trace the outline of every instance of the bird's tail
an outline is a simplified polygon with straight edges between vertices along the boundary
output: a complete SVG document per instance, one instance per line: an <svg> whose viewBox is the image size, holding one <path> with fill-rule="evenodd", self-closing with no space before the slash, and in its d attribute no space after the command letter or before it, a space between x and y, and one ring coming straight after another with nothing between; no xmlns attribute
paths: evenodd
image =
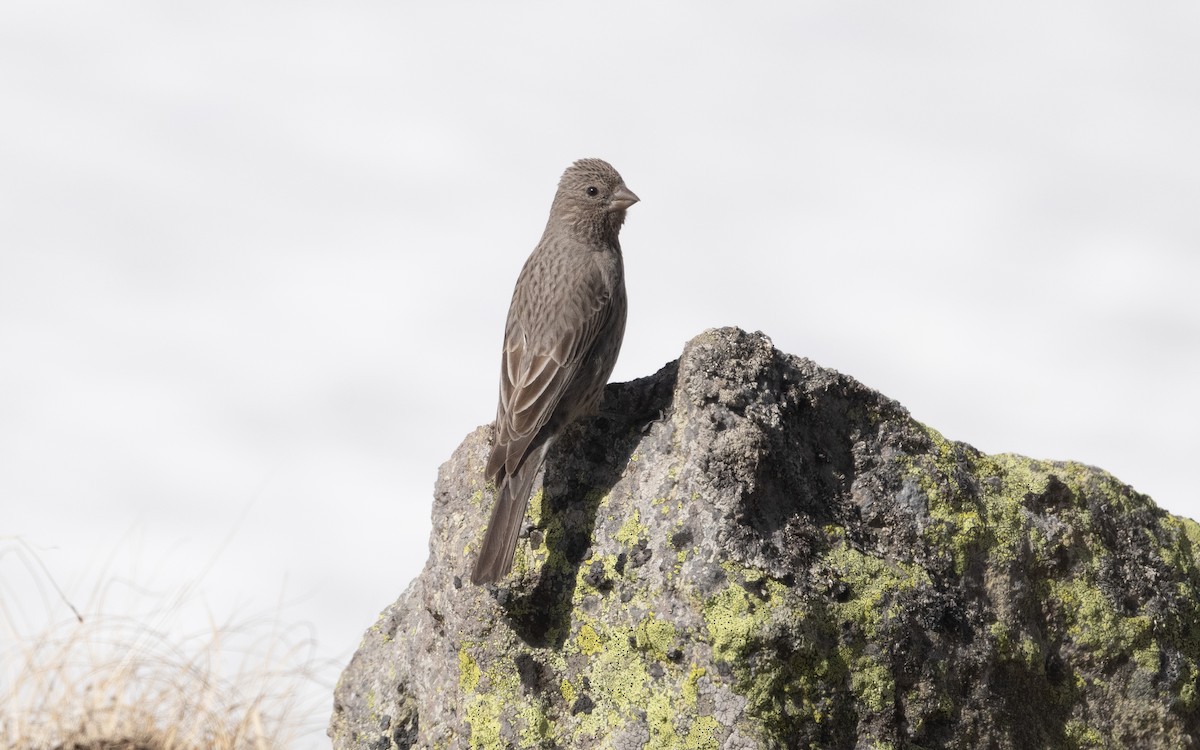
<svg viewBox="0 0 1200 750"><path fill-rule="evenodd" d="M537 456L531 456L511 475L502 480L471 579L476 584L495 582L509 573L512 567L516 543L522 524L533 484L542 464L543 451Z"/></svg>

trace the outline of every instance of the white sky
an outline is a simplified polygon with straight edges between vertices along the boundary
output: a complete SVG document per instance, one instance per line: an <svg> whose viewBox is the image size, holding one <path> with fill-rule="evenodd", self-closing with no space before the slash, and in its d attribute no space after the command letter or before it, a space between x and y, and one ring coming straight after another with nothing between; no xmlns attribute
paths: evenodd
<svg viewBox="0 0 1200 750"><path fill-rule="evenodd" d="M1200 516L1194 480L1200 343L1200 9L1187 2L955 3L465 3L9 2L0 5L0 421L0 532L26 539L78 605L114 576L170 593L191 584L217 620L268 610L283 597L283 620L312 622L321 655L344 663L377 613L400 593L424 562L435 471L465 435L494 415L500 337L513 279L541 232L557 178L573 159L592 155L612 161L639 197L623 232L631 312L616 380L652 374L703 329L726 324L766 332L779 348L849 374L905 404L916 418L979 449L1098 464L1177 514ZM0 595L15 600L31 627L66 610L25 598L32 576L10 555L0 557ZM328 702L314 717L311 747L322 747Z"/></svg>

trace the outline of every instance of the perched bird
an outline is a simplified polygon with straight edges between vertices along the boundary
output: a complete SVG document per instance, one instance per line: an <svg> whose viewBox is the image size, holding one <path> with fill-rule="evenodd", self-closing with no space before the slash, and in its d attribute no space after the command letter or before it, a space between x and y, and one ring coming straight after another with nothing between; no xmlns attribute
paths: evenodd
<svg viewBox="0 0 1200 750"><path fill-rule="evenodd" d="M486 473L497 484L497 497L471 579L477 584L497 581L511 570L516 543L534 481L555 438L577 417L595 411L617 358L624 333L627 306L619 234L627 208L639 200L612 166L599 159L580 159L562 175L543 236L518 276L508 314L501 360L500 393L494 432L495 438Z"/></svg>

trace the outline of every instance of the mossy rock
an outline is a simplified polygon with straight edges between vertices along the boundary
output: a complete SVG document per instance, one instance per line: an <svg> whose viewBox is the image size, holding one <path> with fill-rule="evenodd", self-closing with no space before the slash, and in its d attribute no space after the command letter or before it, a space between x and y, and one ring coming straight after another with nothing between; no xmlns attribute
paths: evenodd
<svg viewBox="0 0 1200 750"><path fill-rule="evenodd" d="M552 451L508 580L484 589L466 583L493 494L482 478L491 428L472 432L441 470L435 494L429 561L421 575L369 630L338 686L330 732L336 748L1013 748L1188 748L1200 737L1200 575L1196 555L1200 526L1159 510L1152 501L1097 468L1007 455L990 457L914 421L903 407L846 376L777 351L763 335L721 328L690 341L680 359L649 378L608 387L601 416L582 423Z"/></svg>

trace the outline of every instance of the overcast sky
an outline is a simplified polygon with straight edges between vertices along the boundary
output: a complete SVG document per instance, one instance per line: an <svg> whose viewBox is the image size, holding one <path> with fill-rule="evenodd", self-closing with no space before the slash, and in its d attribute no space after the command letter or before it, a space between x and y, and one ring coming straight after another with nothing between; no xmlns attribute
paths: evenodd
<svg viewBox="0 0 1200 750"><path fill-rule="evenodd" d="M283 598L282 620L312 623L321 655L344 663L378 612L397 597L424 563L435 471L468 432L494 416L502 327L514 279L541 232L559 174L574 158L607 158L640 197L622 234L631 311L616 380L652 374L706 327L733 325L766 333L779 348L848 374L906 405L916 419L980 449L1100 465L1176 514L1200 516L1195 483L1200 342L1200 11L1194 3L531 3L7 2L0 7L0 535L21 535L80 607L109 579L122 578L164 593L192 586L202 606L178 611L184 626L269 610ZM11 555L0 557L1 596L21 598L33 576ZM59 604L18 600L29 627L67 615ZM326 702L307 746L322 747Z"/></svg>

